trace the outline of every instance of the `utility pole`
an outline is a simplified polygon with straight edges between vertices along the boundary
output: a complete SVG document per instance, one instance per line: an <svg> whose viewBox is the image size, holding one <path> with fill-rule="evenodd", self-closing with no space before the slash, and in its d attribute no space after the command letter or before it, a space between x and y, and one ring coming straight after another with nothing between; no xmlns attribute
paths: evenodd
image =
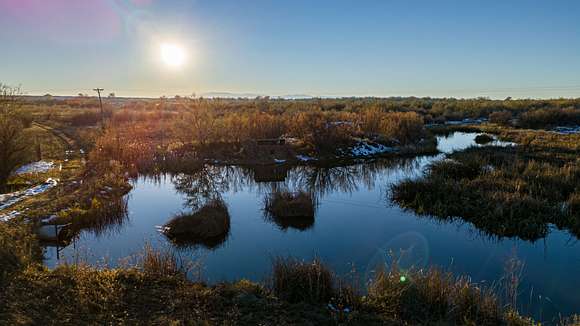
<svg viewBox="0 0 580 326"><path fill-rule="evenodd" d="M100 105L101 123L101 127L104 128L104 114L102 102L101 97L101 91L105 91L104 90L103 88L96 88L92 90L96 91L98 94L98 96Z"/></svg>

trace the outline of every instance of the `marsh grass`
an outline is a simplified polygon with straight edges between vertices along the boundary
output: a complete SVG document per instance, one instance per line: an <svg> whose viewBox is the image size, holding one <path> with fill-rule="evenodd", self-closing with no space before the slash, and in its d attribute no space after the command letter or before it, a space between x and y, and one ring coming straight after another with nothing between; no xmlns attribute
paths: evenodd
<svg viewBox="0 0 580 326"><path fill-rule="evenodd" d="M176 256L168 250L163 251L155 250L150 244L146 244L143 251L141 259L139 261L139 266L143 272L147 275L155 277L176 276L185 276L187 272L184 267L180 265Z"/></svg>
<svg viewBox="0 0 580 326"><path fill-rule="evenodd" d="M275 191L266 197L264 206L267 213L278 218L298 218L305 217L303 218L314 217L316 208L316 204L315 200L311 194L303 191L298 192L280 191Z"/></svg>
<svg viewBox="0 0 580 326"><path fill-rule="evenodd" d="M533 147L506 148L491 146L483 148L472 148L450 155L448 160L439 161L429 167L424 177L414 180L405 180L392 186L391 198L403 206L423 215L431 215L444 219L454 219L459 218L470 222L485 232L498 237L511 237L515 236L528 240L535 240L543 237L548 233L550 223L568 230L575 234L580 234L579 223L580 217L577 211L577 190L580 183L580 167L572 157L565 152L561 155L548 155L541 148Z"/></svg>
<svg viewBox="0 0 580 326"><path fill-rule="evenodd" d="M293 258L283 258L277 257L273 263L272 286L274 294L283 300L294 303L298 302L325 303L329 301L334 295L334 278L332 273L320 260L316 259L311 262L300 261Z"/></svg>
<svg viewBox="0 0 580 326"><path fill-rule="evenodd" d="M179 246L193 246L201 244L209 248L215 248L224 242L229 234L230 226L230 216L226 205L221 199L215 199L210 201L198 210L194 212L181 214L173 218L164 225L163 233L173 242Z"/></svg>
<svg viewBox="0 0 580 326"><path fill-rule="evenodd" d="M483 288L464 277L455 277L451 274L435 268L424 270L406 271L404 272L393 266L390 270L379 270L368 286L369 302L385 315L401 316L401 318L414 324L423 324L433 322L445 322L453 324L499 325L504 323L504 312L501 305L492 290Z"/></svg>

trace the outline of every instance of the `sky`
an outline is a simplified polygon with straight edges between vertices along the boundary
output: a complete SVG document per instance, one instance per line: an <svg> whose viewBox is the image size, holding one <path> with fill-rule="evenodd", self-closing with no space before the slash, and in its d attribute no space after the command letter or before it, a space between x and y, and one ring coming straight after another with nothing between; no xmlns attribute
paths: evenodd
<svg viewBox="0 0 580 326"><path fill-rule="evenodd" d="M101 87L120 96L202 95L215 92L227 92L237 94L334 96L401 96L521 98L580 97L580 0L494 0L424 0L319 0L196 0L0 0L0 83L20 86L29 95L74 95L80 92L91 94L94 87ZM176 66L163 61L160 49L164 43L179 48L185 62Z"/></svg>

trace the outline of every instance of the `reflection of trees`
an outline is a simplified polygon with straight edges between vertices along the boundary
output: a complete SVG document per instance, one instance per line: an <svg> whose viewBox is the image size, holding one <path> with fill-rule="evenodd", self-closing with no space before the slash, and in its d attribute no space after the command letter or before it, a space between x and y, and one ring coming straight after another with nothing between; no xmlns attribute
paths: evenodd
<svg viewBox="0 0 580 326"><path fill-rule="evenodd" d="M311 193L319 199L333 192L340 192L351 193L359 190L361 186L371 190L376 186L377 180L381 177L409 173L417 173L429 158L398 158L396 159L381 159L363 163L343 166L334 165L301 166L289 167L278 167L271 173L263 173L263 167L248 167L204 165L186 174L179 174L172 177L175 189L186 196L185 206L193 210L197 210L210 200L221 200L223 192L231 191L235 192L255 190L260 193L268 193L284 189L295 192L304 191ZM285 178L279 177L283 173Z"/></svg>
<svg viewBox="0 0 580 326"><path fill-rule="evenodd" d="M237 167L227 166L220 166L204 165L198 169L187 174L180 174L173 177L172 180L176 190L186 196L185 206L194 210L201 208L206 203L212 200L221 200L223 192L231 190L238 191L244 184L243 171Z"/></svg>
<svg viewBox="0 0 580 326"><path fill-rule="evenodd" d="M290 171L287 182L288 185L294 188L310 192L321 198L333 192L340 192L351 193L359 190L359 187L363 186L370 190L374 189L376 181L379 177L384 176L395 175L399 173L408 173L419 170L421 165L420 159L410 159L401 158L397 159L382 159L354 165L342 166L303 166L297 167Z"/></svg>
<svg viewBox="0 0 580 326"><path fill-rule="evenodd" d="M304 189L320 197L334 191L351 192L358 190L356 170L356 166L346 166L344 167L308 167L301 169L297 169L293 171L294 182L300 189Z"/></svg>

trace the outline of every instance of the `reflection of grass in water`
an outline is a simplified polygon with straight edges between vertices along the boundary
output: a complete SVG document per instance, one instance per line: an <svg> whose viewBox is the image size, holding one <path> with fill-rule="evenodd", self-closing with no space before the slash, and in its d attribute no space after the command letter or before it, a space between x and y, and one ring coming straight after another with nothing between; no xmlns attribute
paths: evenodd
<svg viewBox="0 0 580 326"><path fill-rule="evenodd" d="M534 240L545 236L548 231L548 226L551 222L559 227L568 229L575 234L580 234L580 217L577 210L578 186L580 182L580 166L573 161L557 155L557 148L552 149L556 155L552 156L546 155L547 149L539 148L516 148L486 147L484 148L472 148L450 155L451 160L437 162L430 166L424 178L416 180L405 180L392 187L392 199L407 208L413 209L416 213L432 215L445 219L460 217L488 233L498 236L517 236L524 239Z"/></svg>
<svg viewBox="0 0 580 326"><path fill-rule="evenodd" d="M127 205L128 199L125 197L112 196L114 197L98 199L94 197L89 208L83 209L77 206L60 212L54 223L61 225L68 224L66 239L74 236L84 230L93 232L97 237L120 229L121 227L128 218Z"/></svg>
<svg viewBox="0 0 580 326"><path fill-rule="evenodd" d="M181 214L175 217L165 224L163 232L174 244L180 247L184 247L202 245L208 248L216 248L226 240L229 234L230 226L230 217L226 206L224 202L216 199L209 202L204 206L195 212L188 214Z"/></svg>

